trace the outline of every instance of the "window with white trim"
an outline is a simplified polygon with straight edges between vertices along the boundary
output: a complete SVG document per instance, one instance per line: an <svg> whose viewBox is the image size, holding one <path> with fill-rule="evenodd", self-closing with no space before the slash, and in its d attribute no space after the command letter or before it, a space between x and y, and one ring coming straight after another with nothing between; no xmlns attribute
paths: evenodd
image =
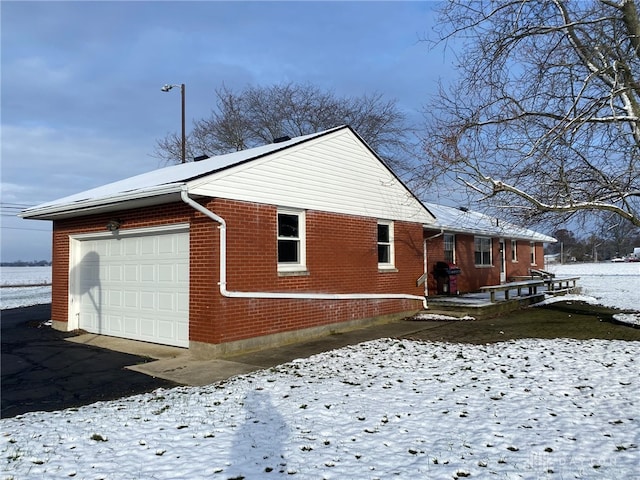
<svg viewBox="0 0 640 480"><path fill-rule="evenodd" d="M444 248L444 260L450 263L455 263L455 235L451 234L444 234L443 238Z"/></svg>
<svg viewBox="0 0 640 480"><path fill-rule="evenodd" d="M531 265L536 265L536 255L535 242L530 242L531 254L530 253L531 259Z"/></svg>
<svg viewBox="0 0 640 480"><path fill-rule="evenodd" d="M393 230L393 222L389 221L378 221L377 228L377 241L378 263L379 268L394 268L394 253Z"/></svg>
<svg viewBox="0 0 640 480"><path fill-rule="evenodd" d="M277 216L277 248L278 272L297 271L302 271L306 270L306 252L305 229L305 216L303 211L278 209Z"/></svg>
<svg viewBox="0 0 640 480"><path fill-rule="evenodd" d="M492 243L491 238L487 237L474 237L475 253L475 266L492 266Z"/></svg>
<svg viewBox="0 0 640 480"><path fill-rule="evenodd" d="M517 240L512 239L511 242L511 259L514 263L518 261L517 258Z"/></svg>

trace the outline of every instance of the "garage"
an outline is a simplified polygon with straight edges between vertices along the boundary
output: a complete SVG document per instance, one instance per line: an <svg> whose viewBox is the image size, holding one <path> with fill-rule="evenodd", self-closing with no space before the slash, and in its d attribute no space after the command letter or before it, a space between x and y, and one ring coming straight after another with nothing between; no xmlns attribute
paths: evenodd
<svg viewBox="0 0 640 480"><path fill-rule="evenodd" d="M70 313L76 316L75 322L80 329L93 333L174 346L189 347L189 230L184 228L142 230L102 233L95 236L81 236L73 239L72 248L76 262L70 274Z"/></svg>

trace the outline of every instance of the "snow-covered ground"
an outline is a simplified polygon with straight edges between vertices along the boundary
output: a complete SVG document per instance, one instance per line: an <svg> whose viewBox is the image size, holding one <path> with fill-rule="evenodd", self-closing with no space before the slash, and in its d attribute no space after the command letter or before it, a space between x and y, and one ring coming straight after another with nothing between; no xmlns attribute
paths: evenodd
<svg viewBox="0 0 640 480"><path fill-rule="evenodd" d="M453 479L465 477L507 479L635 479L640 453L640 418L638 414L640 342L553 340L521 340L480 346L385 339L348 347L204 387L165 390L58 412L28 414L0 421L4 478L174 479L252 479L285 478L318 479Z"/></svg>
<svg viewBox="0 0 640 480"><path fill-rule="evenodd" d="M554 273L559 277L580 277L578 284L582 289L583 294L594 298L601 304L622 309L640 310L640 263L595 263L577 264L555 264L547 266L547 271Z"/></svg>
<svg viewBox="0 0 640 480"><path fill-rule="evenodd" d="M325 353L205 387L180 387L57 412L36 412L0 421L1 478L13 480L35 478L140 479L247 479L290 478L312 479L463 478L532 479L637 479L640 460L640 418L638 414L640 342L556 340L520 340L484 345L470 345L383 339ZM590 278L606 274L607 288L618 282L617 292L624 289L637 298L639 275L597 273L599 266L574 273L586 279L580 284L590 289ZM601 296L602 304L613 297ZM602 289L588 292L596 297Z"/></svg>
<svg viewBox="0 0 640 480"><path fill-rule="evenodd" d="M8 267L4 266L0 268L0 286L31 285L51 284L52 276L52 266L30 267Z"/></svg>
<svg viewBox="0 0 640 480"><path fill-rule="evenodd" d="M582 296L565 297L564 300L571 298L596 304L600 304L625 310L631 310L637 312L617 314L613 317L618 321L630 324L640 325L640 284L640 263L613 263L580 264L551 265L546 269L560 277L580 277L578 284L582 290ZM559 297L550 301L560 301L564 299Z"/></svg>
<svg viewBox="0 0 640 480"><path fill-rule="evenodd" d="M52 270L50 266L48 267L0 267L0 310L40 304L51 303L51 290ZM41 286L47 284L49 286Z"/></svg>

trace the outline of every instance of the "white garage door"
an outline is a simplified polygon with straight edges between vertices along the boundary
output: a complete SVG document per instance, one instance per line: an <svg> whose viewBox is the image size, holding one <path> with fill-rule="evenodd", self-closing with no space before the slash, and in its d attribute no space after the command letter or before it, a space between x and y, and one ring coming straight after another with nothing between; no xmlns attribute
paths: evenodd
<svg viewBox="0 0 640 480"><path fill-rule="evenodd" d="M77 268L75 301L80 303L76 307L79 328L89 332L188 348L189 256L189 231L128 235L124 232L105 238L81 240L79 263Z"/></svg>

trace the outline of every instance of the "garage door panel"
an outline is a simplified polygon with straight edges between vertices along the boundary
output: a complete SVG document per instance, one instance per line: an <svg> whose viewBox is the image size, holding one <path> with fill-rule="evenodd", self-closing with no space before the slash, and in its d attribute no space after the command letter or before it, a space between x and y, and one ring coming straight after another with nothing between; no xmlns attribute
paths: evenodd
<svg viewBox="0 0 640 480"><path fill-rule="evenodd" d="M160 320L158 323L158 336L163 339L170 339L175 337L175 326L174 322Z"/></svg>
<svg viewBox="0 0 640 480"><path fill-rule="evenodd" d="M127 257L135 257L139 256L140 252L140 244L139 246L140 240L135 238L125 238L120 244L120 249L119 253Z"/></svg>
<svg viewBox="0 0 640 480"><path fill-rule="evenodd" d="M170 293L166 293L158 292L158 301L157 306L158 310L166 312L172 312L176 311L175 306L175 295Z"/></svg>
<svg viewBox="0 0 640 480"><path fill-rule="evenodd" d="M80 327L91 332L159 343L188 347L189 273L189 235L187 231L125 237L120 231L118 238L81 241L81 256L83 260L77 270L79 274L77 281L80 286L79 299Z"/></svg>
<svg viewBox="0 0 640 480"><path fill-rule="evenodd" d="M155 299L157 294L154 292L144 291L140 293L139 297L140 299L140 309L153 311L157 309L157 304Z"/></svg>
<svg viewBox="0 0 640 480"><path fill-rule="evenodd" d="M123 326L123 320L121 315L107 315L107 324L106 329L113 333L120 333L120 334L124 333Z"/></svg>
<svg viewBox="0 0 640 480"><path fill-rule="evenodd" d="M175 251L175 245L176 243L174 238L166 237L159 237L158 240L158 251L161 255L166 254L172 255Z"/></svg>
<svg viewBox="0 0 640 480"><path fill-rule="evenodd" d="M188 314L189 308L189 295L184 293L179 293L181 294L176 294L176 312L184 314L180 317L189 318L185 315Z"/></svg>
<svg viewBox="0 0 640 480"><path fill-rule="evenodd" d="M121 282L123 279L123 266L121 265L110 265L108 269L108 281L113 282Z"/></svg>
<svg viewBox="0 0 640 480"><path fill-rule="evenodd" d="M129 282L139 282L139 270L138 265L127 264L123 266L124 274L124 281Z"/></svg>
<svg viewBox="0 0 640 480"><path fill-rule="evenodd" d="M157 333L156 329L158 322L152 318L146 318L142 317L139 319L140 331L140 335L144 338L153 338L157 337Z"/></svg>
<svg viewBox="0 0 640 480"><path fill-rule="evenodd" d="M117 291L111 290L113 291L109 291L108 298L107 303L108 301L109 306L114 307L122 307L122 293L121 291Z"/></svg>
<svg viewBox="0 0 640 480"><path fill-rule="evenodd" d="M176 281L182 284L187 284L188 286L189 280L189 266L180 264L181 265L176 265Z"/></svg>
<svg viewBox="0 0 640 480"><path fill-rule="evenodd" d="M175 265L158 265L158 281L161 282L171 282L171 283L175 281Z"/></svg>
<svg viewBox="0 0 640 480"><path fill-rule="evenodd" d="M156 283L156 269L154 265L149 265L145 264L139 266L140 272L140 282Z"/></svg>

